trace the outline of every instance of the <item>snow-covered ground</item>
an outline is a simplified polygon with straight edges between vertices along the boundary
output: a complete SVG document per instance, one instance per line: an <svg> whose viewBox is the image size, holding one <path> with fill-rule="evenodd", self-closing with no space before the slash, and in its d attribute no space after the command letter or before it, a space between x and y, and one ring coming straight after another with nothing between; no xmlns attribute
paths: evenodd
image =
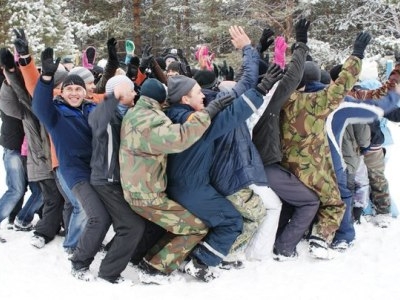
<svg viewBox="0 0 400 300"><path fill-rule="evenodd" d="M139 284L135 269L129 265L123 274L127 279L132 280L134 284L113 285L103 281L82 282L70 276L70 264L62 247L62 238L58 237L42 249L36 249L29 244L32 233L18 232L6 229L6 220L1 225L0 233L7 239L7 243L0 244L0 299L97 299L117 300L122 299L160 299L165 300L194 299L308 299L400 299L400 288L399 284L400 272L399 262L400 252L400 219L393 219L391 227L385 229L377 228L363 219L361 224L356 226L357 238L355 246L344 253L338 253L335 259L330 261L314 260L308 255L306 242L301 242L298 249L300 255L298 260L289 262L278 262L271 260L260 263L254 262L245 262L245 268L240 270L222 271L219 278L209 283L202 283L187 277L176 276L176 281L162 286ZM400 185L397 181L400 163L400 128L397 124L389 123L395 144L389 147L386 173L389 180L392 198L400 207ZM99 253L91 268L93 274L97 274L101 256ZM0 165L0 193L4 192L4 170Z"/></svg>

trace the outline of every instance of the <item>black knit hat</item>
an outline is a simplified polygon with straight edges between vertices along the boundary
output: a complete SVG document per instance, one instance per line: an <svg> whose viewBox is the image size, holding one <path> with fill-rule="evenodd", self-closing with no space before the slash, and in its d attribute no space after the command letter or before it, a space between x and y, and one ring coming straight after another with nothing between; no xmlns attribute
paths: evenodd
<svg viewBox="0 0 400 300"><path fill-rule="evenodd" d="M167 96L166 90L164 86L159 80L151 78L145 80L145 82L141 85L141 89L140 92L142 96L146 96L159 102L159 103L163 103L166 100Z"/></svg>
<svg viewBox="0 0 400 300"><path fill-rule="evenodd" d="M74 74L69 74L64 80L61 89L62 91L66 86L73 85L78 85L82 87L86 90L86 88L84 80L78 75Z"/></svg>
<svg viewBox="0 0 400 300"><path fill-rule="evenodd" d="M214 87L217 84L218 80L216 77L215 73L213 71L205 70L198 70L193 77L201 87L201 88L206 89L210 89Z"/></svg>

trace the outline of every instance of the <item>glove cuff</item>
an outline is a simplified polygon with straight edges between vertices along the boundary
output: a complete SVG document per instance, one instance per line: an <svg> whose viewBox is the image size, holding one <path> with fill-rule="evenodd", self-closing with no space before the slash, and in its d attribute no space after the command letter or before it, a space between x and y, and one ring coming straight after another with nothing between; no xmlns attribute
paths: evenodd
<svg viewBox="0 0 400 300"><path fill-rule="evenodd" d="M268 91L266 90L262 87L261 88L262 84L258 84L255 89L261 94L264 96L266 95Z"/></svg>

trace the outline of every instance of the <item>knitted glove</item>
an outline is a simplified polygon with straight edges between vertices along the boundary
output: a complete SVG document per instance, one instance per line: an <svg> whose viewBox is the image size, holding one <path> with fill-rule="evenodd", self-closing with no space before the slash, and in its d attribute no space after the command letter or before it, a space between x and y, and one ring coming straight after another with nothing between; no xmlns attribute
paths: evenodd
<svg viewBox="0 0 400 300"><path fill-rule="evenodd" d="M284 69L285 65L285 55L287 47L288 46L286 42L284 37L280 36L278 37L277 37L275 41L274 60L273 62L277 64L282 68L280 69Z"/></svg>
<svg viewBox="0 0 400 300"><path fill-rule="evenodd" d="M360 32L357 36L354 43L352 55L362 59L364 58L364 52L371 39L371 35L367 32Z"/></svg>
<svg viewBox="0 0 400 300"><path fill-rule="evenodd" d="M53 49L51 48L46 48L41 54L42 71L42 75L49 76L53 77L58 67L59 63L61 59L60 57L56 59L56 61L53 60Z"/></svg>
<svg viewBox="0 0 400 300"><path fill-rule="evenodd" d="M0 62L1 66L4 66L6 70L9 70L14 68L15 67L15 63L13 54L6 48L1 48L0 51Z"/></svg>
<svg viewBox="0 0 400 300"><path fill-rule="evenodd" d="M151 53L152 48L149 44L145 45L143 51L142 50L142 55L139 67L142 72L144 73L144 72L147 68L152 66L153 59L153 55Z"/></svg>
<svg viewBox="0 0 400 300"><path fill-rule="evenodd" d="M117 44L117 40L114 38L110 38L107 42L107 47L109 60L112 61L118 61L117 50L116 48Z"/></svg>
<svg viewBox="0 0 400 300"><path fill-rule="evenodd" d="M256 90L260 92L264 96L269 92L267 91L271 90L275 83L280 80L283 76L283 72L279 65L275 64L271 64L268 69L266 73L264 74L263 78L259 84L257 85Z"/></svg>
<svg viewBox="0 0 400 300"><path fill-rule="evenodd" d="M259 43L257 46L257 51L258 49L259 53L262 53L268 49L270 45L274 42L274 38L270 38L274 35L274 31L270 28L268 27L264 29L259 41Z"/></svg>
<svg viewBox="0 0 400 300"><path fill-rule="evenodd" d="M217 114L219 112L227 106L231 104L234 99L231 95L228 95L224 97L217 100L211 101L205 109L209 114L211 119L213 119Z"/></svg>
<svg viewBox="0 0 400 300"><path fill-rule="evenodd" d="M29 54L29 44L27 40L23 29L13 29L14 34L15 32L16 38L14 41L14 45L17 52L20 56L27 55Z"/></svg>
<svg viewBox="0 0 400 300"><path fill-rule="evenodd" d="M297 22L295 26L296 42L302 42L306 44L308 40L308 34L307 34L310 24L311 23L304 18L302 18Z"/></svg>

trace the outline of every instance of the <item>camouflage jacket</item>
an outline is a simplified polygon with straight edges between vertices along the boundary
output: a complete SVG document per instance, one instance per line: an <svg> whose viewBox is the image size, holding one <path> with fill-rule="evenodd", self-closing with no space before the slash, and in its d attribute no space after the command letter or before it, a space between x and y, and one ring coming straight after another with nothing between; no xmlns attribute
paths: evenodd
<svg viewBox="0 0 400 300"><path fill-rule="evenodd" d="M202 111L193 113L184 124L173 124L169 118L163 112L160 104L156 101L150 98L142 96L134 107L127 112L123 119L121 130L121 141L119 157L121 172L121 181L125 198L131 206L143 206L158 205L162 203L162 197L165 197L165 192L167 181L166 174L167 154L174 153L178 153L188 148L196 142L208 128L211 121L208 113Z"/></svg>
<svg viewBox="0 0 400 300"><path fill-rule="evenodd" d="M282 165L287 168L294 174L308 187L317 193L322 203L329 202L330 199L340 200L340 195L338 189L325 127L325 121L328 115L339 106L346 94L350 91L357 80L361 67L361 60L354 56L350 56L346 61L339 76L335 82L329 85L324 89L317 92L310 93L294 92L284 106L281 112L281 121L282 143L283 154Z"/></svg>

